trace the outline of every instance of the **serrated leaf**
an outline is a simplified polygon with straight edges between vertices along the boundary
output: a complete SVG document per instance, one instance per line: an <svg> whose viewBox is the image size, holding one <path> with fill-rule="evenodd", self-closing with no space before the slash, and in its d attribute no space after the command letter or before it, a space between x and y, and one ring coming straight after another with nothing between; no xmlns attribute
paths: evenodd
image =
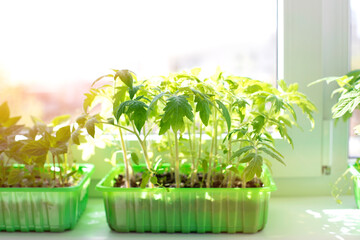
<svg viewBox="0 0 360 240"><path fill-rule="evenodd" d="M139 85L132 88L129 88L128 92L129 92L130 99L133 99L135 95L138 91L138 89L139 91L142 86L143 88L143 85Z"/></svg>
<svg viewBox="0 0 360 240"><path fill-rule="evenodd" d="M244 147L243 147L238 150L232 154L231 159L233 159L242 155L242 154L254 149L254 147L252 146L246 146Z"/></svg>
<svg viewBox="0 0 360 240"><path fill-rule="evenodd" d="M65 126L57 130L55 139L57 140L55 141L62 142L67 142L70 138L71 137L70 126L68 125L69 126Z"/></svg>
<svg viewBox="0 0 360 240"><path fill-rule="evenodd" d="M262 172L262 169L263 159L260 155L256 155L253 160L249 162L248 166L245 168L243 174L243 178L245 175L245 180L248 181L252 180L256 174L257 177L260 177Z"/></svg>
<svg viewBox="0 0 360 240"><path fill-rule="evenodd" d="M133 77L129 70L119 70L121 71L117 71L114 77L115 81L118 78L130 88L133 88Z"/></svg>
<svg viewBox="0 0 360 240"><path fill-rule="evenodd" d="M62 116L58 116L54 118L53 118L51 122L52 126L57 126L70 120L71 116L69 115L60 115Z"/></svg>
<svg viewBox="0 0 360 240"><path fill-rule="evenodd" d="M113 97L113 107L114 113L117 108L118 110L119 105L123 102L124 102L128 88L127 86L122 86L120 87L116 87L116 92L114 96Z"/></svg>
<svg viewBox="0 0 360 240"><path fill-rule="evenodd" d="M91 89L89 93L85 93L85 98L83 102L83 109L86 114L88 112L88 108L92 106L92 102L93 103L95 99L98 94L98 90L94 89Z"/></svg>
<svg viewBox="0 0 360 240"><path fill-rule="evenodd" d="M166 105L164 109L164 114L161 120L160 127L160 133L167 132L162 129L164 126L167 128L169 123L173 131L175 132L179 130L184 128L184 117L188 118L192 122L194 117L192 110L192 108L188 101L186 96L184 95L179 95L177 96L173 96L167 99L167 101Z"/></svg>
<svg viewBox="0 0 360 240"><path fill-rule="evenodd" d="M138 155L134 152L132 152L131 155L131 160L137 165L139 165L139 159Z"/></svg>
<svg viewBox="0 0 360 240"><path fill-rule="evenodd" d="M286 92L287 92L288 89L286 84L284 80L283 79L279 79L281 80L278 80L278 84L283 91Z"/></svg>
<svg viewBox="0 0 360 240"><path fill-rule="evenodd" d="M147 115L150 115L151 111L153 111L154 110L156 105L159 99L160 100L165 94L166 96L167 92L161 92L161 93L155 96L149 105L147 112Z"/></svg>
<svg viewBox="0 0 360 240"><path fill-rule="evenodd" d="M286 165L282 158L275 153L264 147L260 147L259 150L262 151L271 157L282 163L282 164L286 166Z"/></svg>
<svg viewBox="0 0 360 240"><path fill-rule="evenodd" d="M216 99L216 103L217 103L219 108L220 108L222 114L227 124L228 131L230 131L231 127L231 119L228 109L226 107L221 101L217 100Z"/></svg>
<svg viewBox="0 0 360 240"><path fill-rule="evenodd" d="M256 154L254 153L250 153L248 154L239 161L239 163L246 163L252 160L254 159L252 158L254 158Z"/></svg>
<svg viewBox="0 0 360 240"><path fill-rule="evenodd" d="M195 96L196 108L196 112L199 112L200 118L204 125L207 126L208 126L209 119L211 114L210 103L210 102L208 99L200 97L201 96L197 95Z"/></svg>
<svg viewBox="0 0 360 240"><path fill-rule="evenodd" d="M144 102L137 100L130 100L120 104L115 116L118 122L121 115L125 113L129 118L132 122L133 120L138 131L140 132L145 123L147 119L147 111L148 107Z"/></svg>
<svg viewBox="0 0 360 240"><path fill-rule="evenodd" d="M23 171L17 168L12 168L9 173L8 176L8 177L7 181L9 185L14 185L19 183L22 179L23 175Z"/></svg>
<svg viewBox="0 0 360 240"><path fill-rule="evenodd" d="M10 112L7 102L5 102L0 105L0 124L2 124L8 121L8 120L10 116Z"/></svg>

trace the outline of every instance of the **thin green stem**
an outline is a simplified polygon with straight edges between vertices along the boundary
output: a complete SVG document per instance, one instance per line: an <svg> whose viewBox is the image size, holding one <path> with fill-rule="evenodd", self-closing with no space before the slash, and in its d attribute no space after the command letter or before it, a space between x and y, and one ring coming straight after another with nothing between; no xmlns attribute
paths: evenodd
<svg viewBox="0 0 360 240"><path fill-rule="evenodd" d="M121 145L123 153L123 157L125 168L125 184L126 188L130 188L130 182L129 165L129 161L127 157L127 151L126 147L121 128L117 128L119 129L119 133L120 137Z"/></svg>
<svg viewBox="0 0 360 240"><path fill-rule="evenodd" d="M175 148L175 174L176 188L180 188L180 176L179 172L180 166L179 157L178 146L177 131L174 131Z"/></svg>
<svg viewBox="0 0 360 240"><path fill-rule="evenodd" d="M212 172L212 166L214 155L215 136L215 129L216 121L216 117L215 112L217 111L214 111L213 116L214 114L213 131L213 135L211 141L211 146L210 150L208 166L208 170L206 182L206 187L209 188L210 188L210 183Z"/></svg>
<svg viewBox="0 0 360 240"><path fill-rule="evenodd" d="M187 124L189 139L189 144L191 156L192 161L192 165L191 169L192 167L191 176L191 186L193 186L195 178L195 158L194 153L195 155L193 148L193 144L192 140L190 124Z"/></svg>

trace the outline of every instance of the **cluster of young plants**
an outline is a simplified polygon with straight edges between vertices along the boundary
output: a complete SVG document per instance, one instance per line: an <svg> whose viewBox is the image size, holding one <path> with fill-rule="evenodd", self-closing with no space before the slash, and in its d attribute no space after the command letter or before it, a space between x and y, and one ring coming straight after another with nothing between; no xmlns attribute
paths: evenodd
<svg viewBox="0 0 360 240"><path fill-rule="evenodd" d="M296 105L309 120L312 126L314 125L313 114L315 107L304 94L299 92L297 84L286 85L281 79L278 83L279 89L268 83L244 77L226 75L219 70L209 78L200 79L200 69L196 68L188 72L172 73L168 76L161 76L139 81L135 74L128 70L113 70L113 73L101 77L94 82L84 101L84 124L91 136L95 136L95 126L111 126L109 132L113 133L115 127L118 137L117 144L122 153L120 157L125 167L125 174L116 179L115 186L126 187L152 187L156 186L173 187L244 187L262 186L260 179L264 162L270 164L269 159L274 159L285 165L283 156L274 146L273 134L277 133L292 146L293 142L287 129L297 125ZM143 157L138 156L139 151L135 148L128 149L127 139L136 138ZM141 160L145 161L146 168L141 174L133 172L133 166L140 164ZM168 171L163 173L165 163L169 164ZM181 169L191 169L185 174ZM98 107L99 102L102 106L100 111Z"/></svg>
<svg viewBox="0 0 360 240"><path fill-rule="evenodd" d="M81 131L81 126L74 127L64 123L69 121L70 115L65 115L54 118L48 125L39 119L32 117L34 125L31 127L17 124L21 117L10 117L10 111L7 103L5 101L0 107L0 187L61 187L70 186L76 183L81 176L76 165L73 164L70 146L74 143L80 144L79 138Z"/></svg>

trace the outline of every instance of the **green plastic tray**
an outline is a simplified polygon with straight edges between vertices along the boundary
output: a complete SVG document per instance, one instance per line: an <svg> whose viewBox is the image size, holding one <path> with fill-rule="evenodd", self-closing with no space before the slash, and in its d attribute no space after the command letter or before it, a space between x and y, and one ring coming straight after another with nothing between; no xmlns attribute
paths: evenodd
<svg viewBox="0 0 360 240"><path fill-rule="evenodd" d="M122 166L116 166L97 186L97 190L102 191L103 193L107 219L109 226L112 230L120 232L184 232L182 233L195 232L201 233L210 232L217 233L224 232L233 233L237 232L254 233L264 228L267 221L268 209L268 204L271 192L277 189L268 169L265 165L262 177L265 187L261 188L232 188L228 189L224 188L182 188L178 189L172 188L167 191L160 188L147 188L143 189L137 188L116 188L112 187L114 177L124 170ZM144 166L134 166L134 172L139 172Z"/></svg>
<svg viewBox="0 0 360 240"><path fill-rule="evenodd" d="M73 228L86 207L88 199L88 187L90 183L90 177L94 170L93 164L78 164L84 175L84 177L77 186L60 188L0 188L0 231L6 231L11 232L16 231L29 232L27 231L45 232L43 231L60 232Z"/></svg>
<svg viewBox="0 0 360 240"><path fill-rule="evenodd" d="M355 200L358 208L360 208L360 175L359 168L357 168L354 166L350 166L350 171L353 176L354 186L354 190Z"/></svg>

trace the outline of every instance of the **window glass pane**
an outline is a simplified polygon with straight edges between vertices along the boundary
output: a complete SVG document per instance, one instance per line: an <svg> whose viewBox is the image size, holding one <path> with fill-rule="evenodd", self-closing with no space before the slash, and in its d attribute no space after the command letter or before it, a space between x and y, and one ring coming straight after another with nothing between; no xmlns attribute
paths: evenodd
<svg viewBox="0 0 360 240"><path fill-rule="evenodd" d="M109 73L111 68L122 69L130 69L142 77L167 74L169 72L201 67L205 76L215 72L217 66L230 73L255 78L274 83L276 76L276 0L219 0L215 1L203 0L177 0L79 1L25 1L0 1L0 85L1 101L7 100L15 113L27 116L31 114L48 120L56 115L70 113L80 113L83 94L90 86L91 82L100 76ZM31 118L25 117L25 122Z"/></svg>
<svg viewBox="0 0 360 240"><path fill-rule="evenodd" d="M351 0L351 70L360 69L360 1L356 0ZM353 158L354 157L360 157L360 136L354 134L354 127L360 124L360 110L356 109L353 114L352 118L350 120L350 124L349 133L350 137L349 144L349 157Z"/></svg>

